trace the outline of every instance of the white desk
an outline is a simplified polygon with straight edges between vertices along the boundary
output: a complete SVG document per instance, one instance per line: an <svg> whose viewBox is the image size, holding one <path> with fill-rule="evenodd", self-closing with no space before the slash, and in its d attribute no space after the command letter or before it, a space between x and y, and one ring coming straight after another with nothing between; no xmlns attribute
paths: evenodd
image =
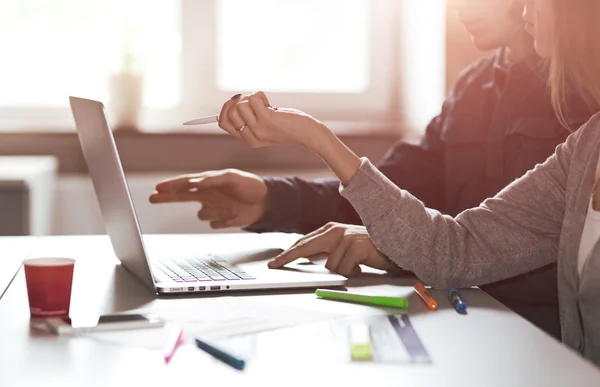
<svg viewBox="0 0 600 387"><path fill-rule="evenodd" d="M279 353L275 362L261 361L260 357L251 359L245 372L238 372L214 360L190 345L182 346L168 366L163 363L161 351L120 346L87 338L55 337L30 329L24 274L21 270L0 302L0 387L23 386L166 386L213 385L232 386L237 382L245 386L323 386L327 385L354 386L512 386L600 386L600 370L563 346L479 290L473 289L464 292L470 307L467 316L460 315L450 308L443 292L433 291L441 309L434 312L426 310L422 302L411 297L409 312L413 324L433 360L433 365L420 365L316 364L310 361L310 353L306 353L306 361L298 360L298 354L290 347L288 353ZM212 298L158 299L143 288L119 267L115 267L115 260L108 239L102 236L44 237L39 239L31 256L56 255L77 257L71 313L84 311L111 312L140 308L151 310L175 302L182 307L193 308L202 314L202 305L216 301ZM325 312L337 315L384 313L378 309L350 304L316 300L312 291L294 291L289 293L249 294L242 297L279 305L294 305L319 313ZM390 293L407 292L413 279L393 279L386 276L369 275L350 282L348 288L355 291ZM199 247L196 236L149 236L146 241L151 245L168 244L173 250ZM245 234L236 238L236 244L270 243L273 248L284 248L294 239L287 236ZM211 243L202 243L202 249L220 245L231 247L230 236L219 234L211 236ZM233 302L231 297L218 298L225 304ZM262 353L268 353L269 348L261 348ZM285 361L293 354L294 361Z"/></svg>
<svg viewBox="0 0 600 387"><path fill-rule="evenodd" d="M34 246L37 237L29 236L22 236L18 237L0 237L0 299L20 267L23 261Z"/></svg>

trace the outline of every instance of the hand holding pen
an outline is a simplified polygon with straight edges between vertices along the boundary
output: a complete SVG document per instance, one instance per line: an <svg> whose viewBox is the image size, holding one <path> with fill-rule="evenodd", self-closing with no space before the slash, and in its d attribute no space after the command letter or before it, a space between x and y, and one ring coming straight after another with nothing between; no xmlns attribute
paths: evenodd
<svg viewBox="0 0 600 387"><path fill-rule="evenodd" d="M263 92L257 92L252 94L244 96L237 94L225 102L219 115L204 117L186 122L183 125L198 125L218 122L219 127L234 137L239 139L252 148L257 148L276 145L301 145L314 150L315 145L320 143L318 137L327 131L323 124L309 115L296 109L279 109L271 106L267 97Z"/></svg>

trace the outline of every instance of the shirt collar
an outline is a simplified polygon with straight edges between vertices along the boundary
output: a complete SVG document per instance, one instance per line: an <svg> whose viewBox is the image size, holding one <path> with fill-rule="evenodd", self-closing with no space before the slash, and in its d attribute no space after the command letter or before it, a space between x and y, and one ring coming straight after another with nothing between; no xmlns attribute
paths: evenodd
<svg viewBox="0 0 600 387"><path fill-rule="evenodd" d="M500 89L504 87L506 82L509 78L512 80L521 79L527 77L531 77L532 73L539 77L540 59L535 53L529 54L525 59L513 64L509 64L507 58L507 52L506 48L500 48L494 55L492 70L492 76L489 82L482 85L486 88L494 87Z"/></svg>

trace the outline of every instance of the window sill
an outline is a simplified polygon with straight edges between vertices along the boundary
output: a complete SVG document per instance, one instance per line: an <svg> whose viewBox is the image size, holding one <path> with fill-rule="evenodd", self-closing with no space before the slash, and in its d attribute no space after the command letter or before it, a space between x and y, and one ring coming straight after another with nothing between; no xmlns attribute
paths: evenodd
<svg viewBox="0 0 600 387"><path fill-rule="evenodd" d="M329 121L324 123L335 133L339 136L397 136L411 131L407 131L401 124L393 122ZM115 137L126 135L195 135L227 135L216 123L198 126L145 126L138 130L114 130ZM22 134L26 135L37 134L71 134L75 132L75 128L73 127L50 125L34 125L26 126L18 125L0 124L0 135L7 134Z"/></svg>
<svg viewBox="0 0 600 387"><path fill-rule="evenodd" d="M200 127L160 128L149 128L143 131L115 131L115 137L125 172L196 171L230 168L264 170L305 169L323 169L323 163L317 156L303 148L291 146L250 149L215 126L208 125ZM54 155L58 160L60 173L87 173L87 168L76 133L72 128L59 130L40 128L24 131L0 131L0 155ZM375 162L381 158L392 144L400 138L414 138L405 131L402 131L391 125L337 124L332 123L332 127L343 141L360 156L367 157Z"/></svg>

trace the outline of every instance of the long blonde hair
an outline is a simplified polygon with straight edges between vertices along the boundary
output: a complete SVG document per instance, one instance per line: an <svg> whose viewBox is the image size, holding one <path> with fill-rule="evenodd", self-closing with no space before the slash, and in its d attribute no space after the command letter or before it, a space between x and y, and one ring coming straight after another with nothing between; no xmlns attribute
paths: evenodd
<svg viewBox="0 0 600 387"><path fill-rule="evenodd" d="M553 0L555 25L552 54L549 65L549 81L552 103L562 124L568 127L568 114L567 109L569 95L577 95L594 110L600 110L600 0Z"/></svg>

